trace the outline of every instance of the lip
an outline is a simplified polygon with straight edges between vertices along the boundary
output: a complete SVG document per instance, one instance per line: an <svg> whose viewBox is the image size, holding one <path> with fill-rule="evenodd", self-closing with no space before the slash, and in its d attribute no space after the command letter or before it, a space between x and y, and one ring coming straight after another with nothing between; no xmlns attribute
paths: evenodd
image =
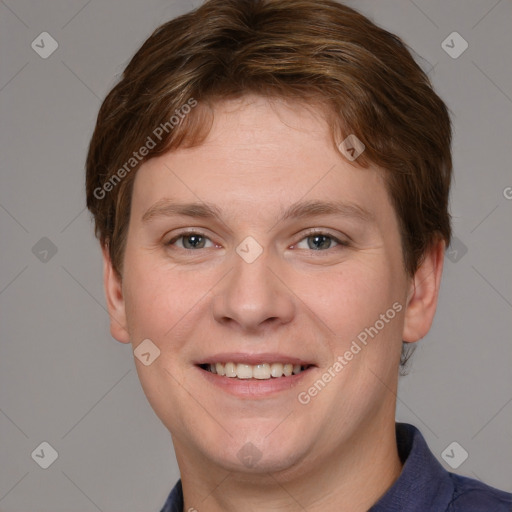
<svg viewBox="0 0 512 512"><path fill-rule="evenodd" d="M223 353L200 360L194 366L200 374L211 384L233 396L246 399L255 399L270 398L288 390L296 388L317 366L313 363L298 358L276 353L250 354L243 353ZM232 362L255 365L261 363L281 362L310 367L301 372L287 377L264 379L244 379L232 378L215 374L203 369L200 365L218 363Z"/></svg>
<svg viewBox="0 0 512 512"><path fill-rule="evenodd" d="M286 377L272 378L264 380L252 379L241 379L222 376L215 374L196 366L197 371L211 384L234 396L245 399L268 398L286 390L290 390L298 386L299 383L310 374L314 367L311 367L297 374Z"/></svg>
<svg viewBox="0 0 512 512"><path fill-rule="evenodd" d="M256 365L262 363L272 364L273 363L289 363L295 365L308 366L316 366L314 362L305 360L295 357L288 356L281 353L262 353L258 354L238 353L233 352L229 353L220 353L194 362L195 365L225 363L229 362Z"/></svg>

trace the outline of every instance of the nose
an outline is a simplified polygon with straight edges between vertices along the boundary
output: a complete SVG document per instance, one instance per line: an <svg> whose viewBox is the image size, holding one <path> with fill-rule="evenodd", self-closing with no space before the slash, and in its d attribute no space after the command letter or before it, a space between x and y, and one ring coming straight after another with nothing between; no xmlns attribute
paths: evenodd
<svg viewBox="0 0 512 512"><path fill-rule="evenodd" d="M248 263L236 255L234 267L221 282L212 302L213 316L217 322L236 328L241 332L260 333L271 328L291 322L294 317L296 307L293 294L289 288L285 285L279 271L279 265L275 264L270 265L269 258L263 253L255 262Z"/></svg>

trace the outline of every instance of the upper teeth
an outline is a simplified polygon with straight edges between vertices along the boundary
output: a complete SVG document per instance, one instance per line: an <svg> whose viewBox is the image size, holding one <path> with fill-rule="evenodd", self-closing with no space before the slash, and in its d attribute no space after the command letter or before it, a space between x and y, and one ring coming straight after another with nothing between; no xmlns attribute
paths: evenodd
<svg viewBox="0 0 512 512"><path fill-rule="evenodd" d="M213 373L232 378L247 379L255 378L256 379L267 379L293 375L300 373L304 368L299 365L276 363L269 364L267 363L262 363L254 365L239 363L228 362L226 363L209 364L209 370Z"/></svg>

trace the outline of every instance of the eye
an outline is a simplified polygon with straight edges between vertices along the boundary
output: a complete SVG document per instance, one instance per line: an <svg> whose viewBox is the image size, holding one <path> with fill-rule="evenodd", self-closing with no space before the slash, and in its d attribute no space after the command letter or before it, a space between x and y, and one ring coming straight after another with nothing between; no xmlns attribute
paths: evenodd
<svg viewBox="0 0 512 512"><path fill-rule="evenodd" d="M323 251L335 247L339 245L349 245L346 243L342 242L336 238L326 233L311 233L296 244L297 249L306 249L318 251Z"/></svg>
<svg viewBox="0 0 512 512"><path fill-rule="evenodd" d="M200 233L192 232L188 232L190 233L185 233L171 239L166 245L171 246L175 245L182 249L192 250L197 249L201 249L214 246L213 242L207 237Z"/></svg>

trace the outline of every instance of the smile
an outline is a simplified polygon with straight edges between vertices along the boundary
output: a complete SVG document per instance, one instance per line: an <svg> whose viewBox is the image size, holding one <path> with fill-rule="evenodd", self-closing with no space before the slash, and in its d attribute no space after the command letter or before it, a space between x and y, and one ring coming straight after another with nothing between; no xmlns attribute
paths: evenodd
<svg viewBox="0 0 512 512"><path fill-rule="evenodd" d="M214 374L231 378L244 379L251 379L266 380L274 378L289 377L292 375L296 375L308 369L310 365L301 365L289 363L261 363L252 365L250 364L230 362L222 363L218 363L212 364L205 364L199 365L202 369Z"/></svg>

